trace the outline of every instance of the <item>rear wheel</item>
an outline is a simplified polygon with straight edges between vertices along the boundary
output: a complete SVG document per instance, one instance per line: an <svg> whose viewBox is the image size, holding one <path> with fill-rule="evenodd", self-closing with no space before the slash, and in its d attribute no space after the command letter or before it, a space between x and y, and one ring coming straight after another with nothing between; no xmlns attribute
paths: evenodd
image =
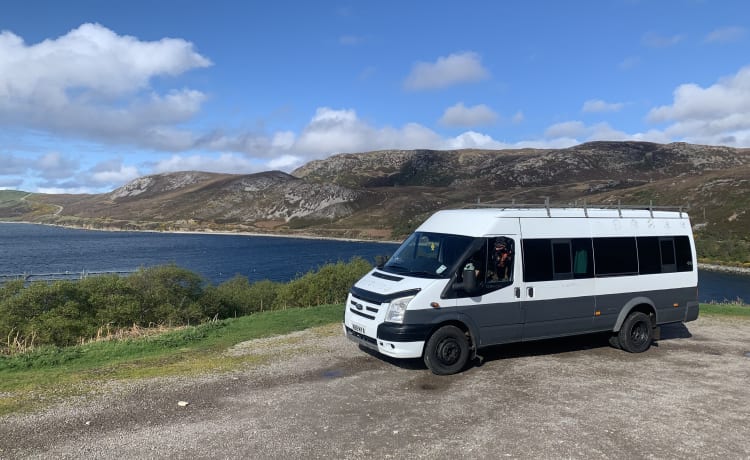
<svg viewBox="0 0 750 460"><path fill-rule="evenodd" d="M633 353L638 353L646 351L650 346L653 340L654 334L653 328L649 317L646 313L636 311L629 314L623 323L618 335L619 346L624 350Z"/></svg>
<svg viewBox="0 0 750 460"><path fill-rule="evenodd" d="M469 347L469 342L465 332L455 326L450 325L442 327L433 333L426 345L424 355L424 361L427 367L436 375L447 375L454 374L462 370L467 364L470 352Z"/></svg>

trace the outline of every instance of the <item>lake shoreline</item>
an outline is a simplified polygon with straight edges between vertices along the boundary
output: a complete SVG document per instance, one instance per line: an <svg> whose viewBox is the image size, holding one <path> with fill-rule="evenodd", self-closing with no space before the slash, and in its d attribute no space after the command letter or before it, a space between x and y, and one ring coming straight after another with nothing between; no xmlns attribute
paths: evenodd
<svg viewBox="0 0 750 460"><path fill-rule="evenodd" d="M242 231L216 231L208 229L200 230L157 230L123 229L110 228L106 229L96 229L79 226L44 223L24 221L0 221L0 224L15 224L38 225L70 229L92 231L96 232L143 233L168 234L202 235L237 236L260 237L270 237L317 240L350 242L396 244L400 244L402 241L356 238L327 237L318 235L302 234L261 233ZM750 276L750 268L716 264L698 263L698 268L702 270Z"/></svg>
<svg viewBox="0 0 750 460"><path fill-rule="evenodd" d="M56 224L26 221L8 221L0 220L0 224L14 224L39 225L60 228L98 232L141 233L171 234L200 235L239 236L262 237L270 237L332 241L374 243L395 244L399 244L403 241L357 238L331 237L307 234L262 233L243 231L217 230L217 231L208 229L200 230L159 230L137 229L107 228L92 228L81 226Z"/></svg>
<svg viewBox="0 0 750 460"><path fill-rule="evenodd" d="M702 270L710 271L743 275L747 275L750 276L750 268L742 267L729 266L725 265L709 264L699 263L698 268Z"/></svg>

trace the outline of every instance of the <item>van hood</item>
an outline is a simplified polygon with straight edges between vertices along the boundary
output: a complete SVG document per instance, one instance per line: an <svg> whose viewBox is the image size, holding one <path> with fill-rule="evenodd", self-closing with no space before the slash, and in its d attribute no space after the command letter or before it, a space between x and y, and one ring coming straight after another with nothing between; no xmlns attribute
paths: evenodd
<svg viewBox="0 0 750 460"><path fill-rule="evenodd" d="M447 279L421 278L398 275L374 269L353 285L357 288L386 296L406 291L420 290L424 290L437 282L445 283Z"/></svg>

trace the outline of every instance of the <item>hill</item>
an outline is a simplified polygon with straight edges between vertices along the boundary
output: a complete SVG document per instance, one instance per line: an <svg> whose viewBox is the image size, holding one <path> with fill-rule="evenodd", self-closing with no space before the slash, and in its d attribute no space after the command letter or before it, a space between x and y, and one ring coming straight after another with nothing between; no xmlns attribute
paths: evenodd
<svg viewBox="0 0 750 460"><path fill-rule="evenodd" d="M0 196L0 219L33 221L95 228L173 230L213 230L314 235L326 237L400 239L435 210L481 203L542 203L548 197L553 204L624 204L688 205L703 257L716 261L750 262L750 227L746 211L750 206L750 150L680 143L662 144L643 142L592 142L564 149L471 150L442 151L424 150L395 150L341 154L306 164L289 174L277 171L246 175L181 172L141 177L112 192L98 195L49 195L21 193Z"/></svg>

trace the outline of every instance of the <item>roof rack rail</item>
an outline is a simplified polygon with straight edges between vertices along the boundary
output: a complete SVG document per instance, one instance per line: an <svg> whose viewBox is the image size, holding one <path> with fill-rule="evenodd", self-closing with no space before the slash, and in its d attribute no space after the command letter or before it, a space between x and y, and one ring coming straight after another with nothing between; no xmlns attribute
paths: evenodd
<svg viewBox="0 0 750 460"><path fill-rule="evenodd" d="M588 204L584 199L580 204L577 200L572 203L559 204L551 205L549 197L545 197L544 203L516 203L514 198L511 203L489 202L482 202L478 198L476 203L463 206L463 208L486 208L509 209L546 209L548 217L551 217L551 208L561 209L582 208L586 217L589 217L588 211L590 208L601 209L617 209L619 217L623 217L622 210L648 210L652 219L654 211L675 211L679 212L681 218L687 216L686 212L690 210L690 204L685 205L657 206L653 205L653 200L650 200L648 205L622 205L619 199L616 205L610 204Z"/></svg>

